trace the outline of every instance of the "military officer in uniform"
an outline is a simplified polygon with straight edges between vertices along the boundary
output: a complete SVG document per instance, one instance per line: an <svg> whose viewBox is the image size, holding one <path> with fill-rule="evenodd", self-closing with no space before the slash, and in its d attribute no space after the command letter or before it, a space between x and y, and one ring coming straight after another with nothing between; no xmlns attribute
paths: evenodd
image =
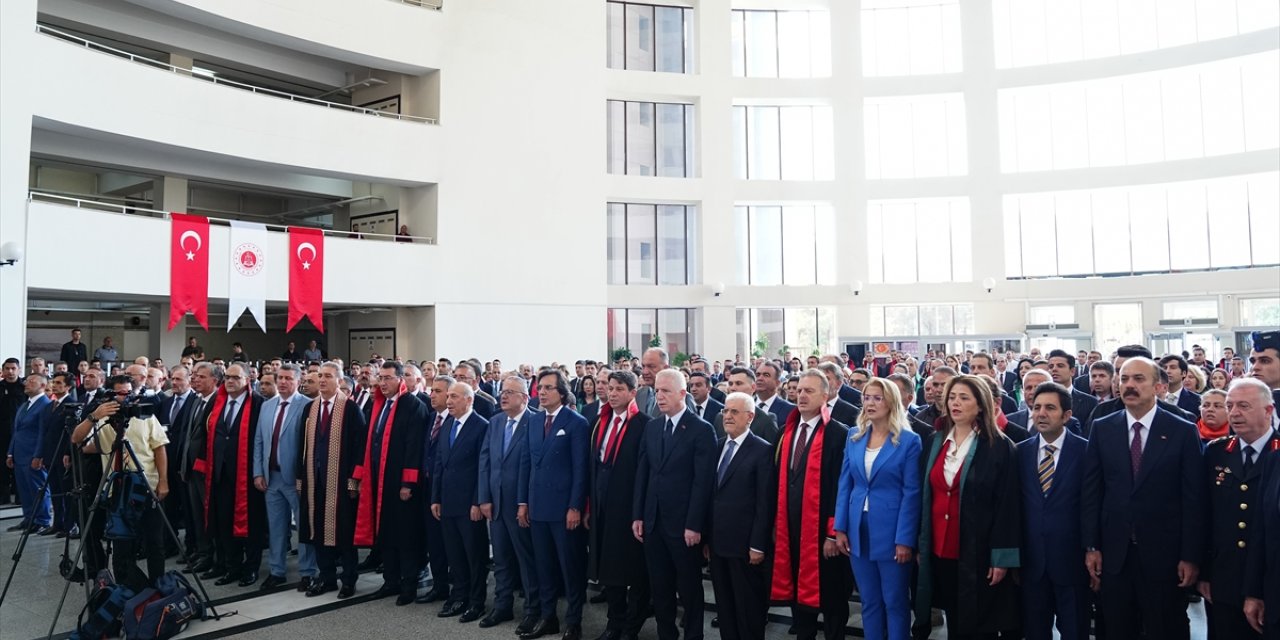
<svg viewBox="0 0 1280 640"><path fill-rule="evenodd" d="M1210 532L1208 552L1197 588L1207 603L1208 640L1237 640L1262 637L1250 628L1243 613L1244 596L1243 591L1249 539L1259 505L1263 457L1280 450L1280 438L1271 425L1274 408L1270 390L1259 379L1241 378L1233 382L1229 389L1226 403L1229 425L1235 433L1210 442L1203 457L1208 486Z"/></svg>

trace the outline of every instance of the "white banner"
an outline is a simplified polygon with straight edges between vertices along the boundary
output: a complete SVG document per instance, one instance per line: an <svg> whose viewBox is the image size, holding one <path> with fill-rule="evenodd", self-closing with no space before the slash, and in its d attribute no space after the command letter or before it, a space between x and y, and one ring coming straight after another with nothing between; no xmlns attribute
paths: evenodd
<svg viewBox="0 0 1280 640"><path fill-rule="evenodd" d="M267 262L265 251L267 244L267 229L263 224L235 221L231 221L228 290L229 305L228 316L228 332L232 329L247 308L265 333L266 321L265 305L267 273Z"/></svg>

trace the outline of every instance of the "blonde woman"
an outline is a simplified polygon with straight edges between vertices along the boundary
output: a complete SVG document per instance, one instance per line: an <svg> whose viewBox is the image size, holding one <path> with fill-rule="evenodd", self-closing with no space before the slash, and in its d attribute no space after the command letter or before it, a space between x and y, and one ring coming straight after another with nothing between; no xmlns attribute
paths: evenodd
<svg viewBox="0 0 1280 640"><path fill-rule="evenodd" d="M909 587L920 518L920 469L921 439L910 428L897 384L878 377L870 379L862 390L863 405L855 430L847 443L839 483L835 519L836 542L841 552L851 557L852 569L860 589L865 637L874 640L910 638L911 615Z"/></svg>
<svg viewBox="0 0 1280 640"><path fill-rule="evenodd" d="M938 430L924 441L922 457L922 514L919 536L920 559L916 609L917 619L928 620L930 607L945 611L948 639L993 638L998 632L1017 632L1022 624L1017 589L1006 573L1020 566L1021 522L1021 493L1015 445L996 427L997 406L984 377L963 374L949 380L943 394L947 411L938 421Z"/></svg>

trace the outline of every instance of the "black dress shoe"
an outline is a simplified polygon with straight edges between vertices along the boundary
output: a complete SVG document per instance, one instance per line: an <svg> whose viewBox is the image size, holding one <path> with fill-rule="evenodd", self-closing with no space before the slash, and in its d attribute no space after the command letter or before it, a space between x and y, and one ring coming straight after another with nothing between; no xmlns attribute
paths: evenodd
<svg viewBox="0 0 1280 640"><path fill-rule="evenodd" d="M459 619L459 623L469 623L480 619L484 615L484 611L482 607L471 607L464 612Z"/></svg>
<svg viewBox="0 0 1280 640"><path fill-rule="evenodd" d="M413 603L415 600L415 596L413 592L404 592L398 596L395 602L395 606L404 606Z"/></svg>
<svg viewBox="0 0 1280 640"><path fill-rule="evenodd" d="M213 583L217 586L222 586L240 581L241 576L240 572L234 571L228 571L220 578Z"/></svg>
<svg viewBox="0 0 1280 640"><path fill-rule="evenodd" d="M713 617L710 622L710 626L713 628L719 628L720 624L719 623L718 617Z"/></svg>
<svg viewBox="0 0 1280 640"><path fill-rule="evenodd" d="M481 628L490 628L507 621L515 620L512 612L499 612L495 610L488 615L481 619L478 626Z"/></svg>
<svg viewBox="0 0 1280 640"><path fill-rule="evenodd" d="M47 536L56 534L58 531L51 526L42 526L38 527L34 526L33 527L32 531L34 535L41 536Z"/></svg>
<svg viewBox="0 0 1280 640"><path fill-rule="evenodd" d="M558 634L560 630L559 627L558 618L547 619L539 620L530 631L519 636L520 640L533 640L548 635Z"/></svg>
<svg viewBox="0 0 1280 640"><path fill-rule="evenodd" d="M55 538L60 539L66 538L69 534L65 531L57 531L55 535Z"/></svg>
<svg viewBox="0 0 1280 640"><path fill-rule="evenodd" d="M286 583L286 579L283 577L273 575L269 575L263 582L260 587L261 590L269 590L280 586Z"/></svg>
<svg viewBox="0 0 1280 640"><path fill-rule="evenodd" d="M374 592L373 597L374 599L378 599L400 594L400 589L396 587L384 583L381 587Z"/></svg>
<svg viewBox="0 0 1280 640"><path fill-rule="evenodd" d="M306 593L306 597L316 597L337 589L336 583L324 583L317 579L313 579Z"/></svg>
<svg viewBox="0 0 1280 640"><path fill-rule="evenodd" d="M308 591L311 586L312 582L312 578L307 576L301 577L297 587L297 591L302 592Z"/></svg>
<svg viewBox="0 0 1280 640"><path fill-rule="evenodd" d="M610 630L606 629L603 633L596 638L596 640L620 640L622 633L617 630Z"/></svg>
<svg viewBox="0 0 1280 640"><path fill-rule="evenodd" d="M355 584L343 584L338 593L338 599L345 599L349 598L353 596L355 592Z"/></svg>
<svg viewBox="0 0 1280 640"><path fill-rule="evenodd" d="M589 597L588 602L592 604L599 604L607 602L607 596L603 590Z"/></svg>
<svg viewBox="0 0 1280 640"><path fill-rule="evenodd" d="M466 609L466 605L462 602L459 601L451 602L446 601L445 605L437 615L441 618L447 618L461 615Z"/></svg>
<svg viewBox="0 0 1280 640"><path fill-rule="evenodd" d="M224 568L211 566L208 570L198 575L201 580L211 580L220 578L226 574L226 570Z"/></svg>
<svg viewBox="0 0 1280 640"><path fill-rule="evenodd" d="M243 575L241 579L238 583L238 586L243 587L248 587L257 583L259 576L258 572L254 571Z"/></svg>
<svg viewBox="0 0 1280 640"><path fill-rule="evenodd" d="M449 591L433 588L423 595L416 598L415 601L420 604L424 604L439 601L448 601Z"/></svg>
<svg viewBox="0 0 1280 640"><path fill-rule="evenodd" d="M378 567L380 563L370 558L367 558L363 561L357 564L357 571L364 572Z"/></svg>
<svg viewBox="0 0 1280 640"><path fill-rule="evenodd" d="M534 616L525 616L521 621L514 631L516 635L527 633L537 624L538 618Z"/></svg>
<svg viewBox="0 0 1280 640"><path fill-rule="evenodd" d="M6 528L6 532L16 532L21 531L27 527L25 524L19 523Z"/></svg>
<svg viewBox="0 0 1280 640"><path fill-rule="evenodd" d="M581 640L582 636L581 625L568 625L560 640Z"/></svg>

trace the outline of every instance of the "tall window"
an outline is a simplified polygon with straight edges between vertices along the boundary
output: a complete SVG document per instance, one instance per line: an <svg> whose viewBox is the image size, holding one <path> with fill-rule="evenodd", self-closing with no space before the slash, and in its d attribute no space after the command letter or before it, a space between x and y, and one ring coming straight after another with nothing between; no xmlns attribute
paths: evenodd
<svg viewBox="0 0 1280 640"><path fill-rule="evenodd" d="M684 73L693 73L692 49L690 41L692 10L685 7L607 1L607 17L608 67L614 69Z"/></svg>
<svg viewBox="0 0 1280 640"><path fill-rule="evenodd" d="M1246 298L1239 301L1240 310L1239 315L1239 325L1249 327L1271 327L1280 326L1280 298L1275 297L1267 298Z"/></svg>
<svg viewBox="0 0 1280 640"><path fill-rule="evenodd" d="M1161 71L1057 85L1020 87L998 91L1001 162L1004 173L1139 164L1280 148L1280 51L1273 51Z"/></svg>
<svg viewBox="0 0 1280 640"><path fill-rule="evenodd" d="M1001 68L1032 66L1135 53L1226 37L1280 25L1280 5L1272 0L1148 0L994 0L992 4L996 65Z"/></svg>
<svg viewBox="0 0 1280 640"><path fill-rule="evenodd" d="M930 305L872 305L870 309L871 331L872 336L921 336L936 337L956 335L974 335L974 310L972 304L932 304Z"/></svg>
<svg viewBox="0 0 1280 640"><path fill-rule="evenodd" d="M734 132L733 151L735 175L738 179L763 180L834 180L834 131L831 106L734 106L733 111L733 124Z"/></svg>
<svg viewBox="0 0 1280 640"><path fill-rule="evenodd" d="M967 198L875 201L868 203L868 258L871 283L962 282L972 281L972 246L970 212Z"/></svg>
<svg viewBox="0 0 1280 640"><path fill-rule="evenodd" d="M608 100L608 172L612 174L669 177L690 177L694 175L694 106L687 104L642 102Z"/></svg>
<svg viewBox="0 0 1280 640"><path fill-rule="evenodd" d="M1004 200L1005 250L1006 272L1009 277L1039 277L1093 275L1125 275L1280 264L1280 173L1270 173L1181 183L1053 193L1006 195Z"/></svg>
<svg viewBox="0 0 1280 640"><path fill-rule="evenodd" d="M1030 307L1028 311L1028 324L1035 325L1048 325L1071 324L1076 322L1075 318L1076 314L1074 305L1042 305Z"/></svg>
<svg viewBox="0 0 1280 640"><path fill-rule="evenodd" d="M663 348L673 356L678 353L695 353L691 309L681 308L652 309L648 308L611 308L607 310L608 332L609 351L622 347L627 348L638 358L650 344L653 338L657 336Z"/></svg>
<svg viewBox="0 0 1280 640"><path fill-rule="evenodd" d="M830 15L825 11L733 10L731 17L731 53L734 77L798 78L827 77L831 76Z"/></svg>
<svg viewBox="0 0 1280 640"><path fill-rule="evenodd" d="M1094 348L1104 354L1113 352L1117 347L1133 344L1146 344L1142 321L1142 303L1115 303L1113 304L1096 304L1094 308L1095 322Z"/></svg>
<svg viewBox="0 0 1280 640"><path fill-rule="evenodd" d="M866 170L868 179L883 179L965 175L967 171L967 145L964 98L960 93L918 96L866 98L864 111Z"/></svg>
<svg viewBox="0 0 1280 640"><path fill-rule="evenodd" d="M816 351L822 354L836 353L835 309L827 307L812 308L742 308L737 310L737 352L745 356L776 357L788 350L806 355Z"/></svg>
<svg viewBox="0 0 1280 640"><path fill-rule="evenodd" d="M835 239L834 214L830 205L797 205L777 206L735 206L735 229L737 234L738 280L739 284L762 285L829 285L835 282Z"/></svg>
<svg viewBox="0 0 1280 640"><path fill-rule="evenodd" d="M623 203L608 203L608 283L615 285L684 285L693 282L695 235L695 206Z"/></svg>
<svg viewBox="0 0 1280 640"><path fill-rule="evenodd" d="M1218 308L1216 299L1203 299L1199 300L1190 300L1168 301L1162 303L1162 319L1169 320L1205 319L1218 317Z"/></svg>
<svg viewBox="0 0 1280 640"><path fill-rule="evenodd" d="M863 72L865 76L892 76L955 73L962 70L959 0L863 0L861 13L862 27Z"/></svg>

